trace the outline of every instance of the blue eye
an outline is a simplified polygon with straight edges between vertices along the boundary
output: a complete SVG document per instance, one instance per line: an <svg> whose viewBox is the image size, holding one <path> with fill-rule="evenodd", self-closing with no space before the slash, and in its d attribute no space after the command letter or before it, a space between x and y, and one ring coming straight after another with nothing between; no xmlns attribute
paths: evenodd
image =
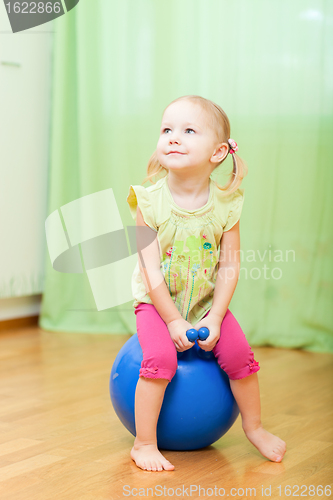
<svg viewBox="0 0 333 500"><path fill-rule="evenodd" d="M165 128L164 130L163 128L163 133L166 133L166 131L171 131L171 129L169 128Z"/></svg>
<svg viewBox="0 0 333 500"><path fill-rule="evenodd" d="M186 132L188 131L192 131L191 132L195 133L195 131L193 129L189 128L188 129L187 127Z"/></svg>

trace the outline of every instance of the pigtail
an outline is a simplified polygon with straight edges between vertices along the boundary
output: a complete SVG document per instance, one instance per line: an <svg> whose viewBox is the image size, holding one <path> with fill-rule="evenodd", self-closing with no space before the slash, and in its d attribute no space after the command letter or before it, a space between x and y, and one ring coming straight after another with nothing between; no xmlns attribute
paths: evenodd
<svg viewBox="0 0 333 500"><path fill-rule="evenodd" d="M225 192L226 197L231 194L237 190L241 184L243 179L248 173L248 168L245 162L235 153L235 152L231 154L233 162L233 169L228 182L223 186L221 186L216 182L217 187L222 191Z"/></svg>
<svg viewBox="0 0 333 500"><path fill-rule="evenodd" d="M155 151L150 158L148 162L147 169L147 175L141 184L142 185L149 180L153 185L155 181L152 181L152 178L159 175L161 173L165 172L165 176L169 172L160 163L157 158L157 154L156 151Z"/></svg>

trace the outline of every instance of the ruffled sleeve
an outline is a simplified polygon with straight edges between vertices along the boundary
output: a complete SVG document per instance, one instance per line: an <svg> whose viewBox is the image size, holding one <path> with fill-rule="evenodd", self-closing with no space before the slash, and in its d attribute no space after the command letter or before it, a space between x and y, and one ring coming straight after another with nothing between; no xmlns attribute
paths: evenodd
<svg viewBox="0 0 333 500"><path fill-rule="evenodd" d="M154 230L157 231L157 228L155 220L154 213L150 199L148 190L142 186L138 185L131 185L128 196L126 200L128 202L131 214L134 220L136 221L136 215L137 205L139 205L144 220L147 225Z"/></svg>
<svg viewBox="0 0 333 500"><path fill-rule="evenodd" d="M244 201L244 189L238 188L233 194L232 192L233 198L230 203L229 207L229 211L226 223L223 230L225 232L229 230L237 223L240 218Z"/></svg>

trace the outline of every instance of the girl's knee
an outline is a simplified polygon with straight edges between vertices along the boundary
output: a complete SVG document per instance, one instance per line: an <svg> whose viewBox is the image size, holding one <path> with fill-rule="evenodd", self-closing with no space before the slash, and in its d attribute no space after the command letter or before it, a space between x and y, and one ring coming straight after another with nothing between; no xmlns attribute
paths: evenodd
<svg viewBox="0 0 333 500"><path fill-rule="evenodd" d="M144 358L141 364L140 372L139 376L142 376L146 378L155 378L153 379L162 378L171 381L175 374L178 366L177 357L177 352L175 349L174 352L167 353L163 352L148 358Z"/></svg>
<svg viewBox="0 0 333 500"><path fill-rule="evenodd" d="M229 309L228 309L221 326L221 336L213 351L221 368L226 372L230 379L238 379L243 378L256 372L260 369L259 364L254 359L254 355L243 331L241 327Z"/></svg>
<svg viewBox="0 0 333 500"><path fill-rule="evenodd" d="M254 355L249 345L240 349L235 352L230 352L216 353L217 360L221 368L226 372L228 376L231 380L235 380L243 378L248 376L255 372L259 371L260 367L258 362L254 360Z"/></svg>
<svg viewBox="0 0 333 500"><path fill-rule="evenodd" d="M232 380L237 380L242 379L251 375L255 373L260 370L260 367L258 362L254 360L254 356L252 352L252 356L249 360L249 362L247 362L240 366L235 367L234 366L232 371L230 371L228 367L228 369L229 373L227 373L229 378Z"/></svg>

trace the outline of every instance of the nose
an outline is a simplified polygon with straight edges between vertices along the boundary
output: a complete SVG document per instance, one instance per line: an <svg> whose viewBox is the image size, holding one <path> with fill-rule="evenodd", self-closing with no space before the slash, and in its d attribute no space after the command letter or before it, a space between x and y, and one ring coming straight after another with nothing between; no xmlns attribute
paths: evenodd
<svg viewBox="0 0 333 500"><path fill-rule="evenodd" d="M180 143L179 139L175 136L171 136L169 139L169 143L170 145L174 143L180 144L178 143Z"/></svg>

